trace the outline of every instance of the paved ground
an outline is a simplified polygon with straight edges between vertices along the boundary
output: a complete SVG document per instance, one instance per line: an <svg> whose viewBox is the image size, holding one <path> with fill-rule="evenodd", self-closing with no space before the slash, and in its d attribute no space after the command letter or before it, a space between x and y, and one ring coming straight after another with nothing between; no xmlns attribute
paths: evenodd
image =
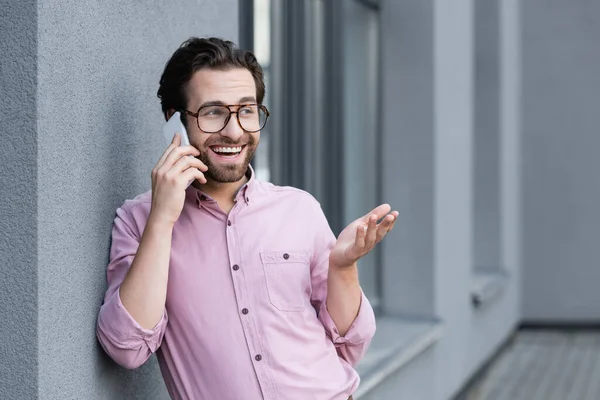
<svg viewBox="0 0 600 400"><path fill-rule="evenodd" d="M519 332L513 341L472 386L460 400L600 400L600 331L573 331L525 330Z"/></svg>

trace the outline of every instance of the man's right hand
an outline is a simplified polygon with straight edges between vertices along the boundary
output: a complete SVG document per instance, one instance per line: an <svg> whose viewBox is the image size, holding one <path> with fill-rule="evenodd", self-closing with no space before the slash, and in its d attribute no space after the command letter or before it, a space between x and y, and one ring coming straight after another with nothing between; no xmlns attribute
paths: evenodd
<svg viewBox="0 0 600 400"><path fill-rule="evenodd" d="M152 171L152 201L150 219L170 225L174 225L181 213L185 199L185 191L191 182L197 179L201 183L207 183L204 173L209 168L201 161L196 158L200 153L194 146L180 146L181 142L180 134L176 134Z"/></svg>

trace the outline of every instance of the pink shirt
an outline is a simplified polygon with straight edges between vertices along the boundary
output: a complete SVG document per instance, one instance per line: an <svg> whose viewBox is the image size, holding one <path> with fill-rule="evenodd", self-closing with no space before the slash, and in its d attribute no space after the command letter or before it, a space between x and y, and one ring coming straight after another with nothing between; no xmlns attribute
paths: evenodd
<svg viewBox="0 0 600 400"><path fill-rule="evenodd" d="M253 178L237 193L235 206L227 216L216 202L193 187L188 188L184 208L173 232L167 298L164 316L153 330L143 329L130 315L121 303L119 288L134 257L150 211L151 193L146 193L126 202L117 212L112 235L112 244L107 274L109 287L99 314L97 335L105 351L118 363L127 368L137 368L156 352L166 386L172 398L201 400L308 399L347 399L357 388L360 379L353 367L363 356L375 331L374 313L364 293L359 313L346 335L341 337L326 308L328 257L335 238L317 201L305 191L260 182Z"/></svg>

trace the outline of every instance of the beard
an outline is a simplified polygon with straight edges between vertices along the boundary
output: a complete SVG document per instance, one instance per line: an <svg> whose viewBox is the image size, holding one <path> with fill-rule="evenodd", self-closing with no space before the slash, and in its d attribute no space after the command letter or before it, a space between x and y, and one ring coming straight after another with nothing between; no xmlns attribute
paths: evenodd
<svg viewBox="0 0 600 400"><path fill-rule="evenodd" d="M208 167L208 171L203 173L208 180L219 183L232 183L240 181L246 174L249 165L255 153L257 145L256 141L252 135L245 133L241 139L235 142L226 137L215 137L215 140L207 140L202 148L198 148L200 155L196 157ZM242 152L245 152L244 160L230 163L216 163L212 162L209 153L213 151L209 148L214 145L235 147L236 146L243 146Z"/></svg>

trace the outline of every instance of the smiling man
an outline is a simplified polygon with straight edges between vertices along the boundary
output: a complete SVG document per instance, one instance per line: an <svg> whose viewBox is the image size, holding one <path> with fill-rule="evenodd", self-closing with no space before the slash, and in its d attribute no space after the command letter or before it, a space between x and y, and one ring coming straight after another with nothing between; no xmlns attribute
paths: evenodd
<svg viewBox="0 0 600 400"><path fill-rule="evenodd" d="M166 149L152 171L152 190L128 201L116 211L107 276L109 285L98 318L97 335L105 351L118 363L127 368L139 367L156 351L168 392L173 399L222 400L284 399L346 400L356 389L360 380L353 367L362 358L375 331L375 319L371 306L361 290L358 279L357 261L374 247L392 228L398 214L383 204L347 226L336 240L317 201L305 191L257 181L250 164L270 112L262 104L265 92L262 70L252 53L240 50L227 40L193 38L183 43L165 66L158 93L166 119L179 110L192 145L182 146L178 135Z"/></svg>

